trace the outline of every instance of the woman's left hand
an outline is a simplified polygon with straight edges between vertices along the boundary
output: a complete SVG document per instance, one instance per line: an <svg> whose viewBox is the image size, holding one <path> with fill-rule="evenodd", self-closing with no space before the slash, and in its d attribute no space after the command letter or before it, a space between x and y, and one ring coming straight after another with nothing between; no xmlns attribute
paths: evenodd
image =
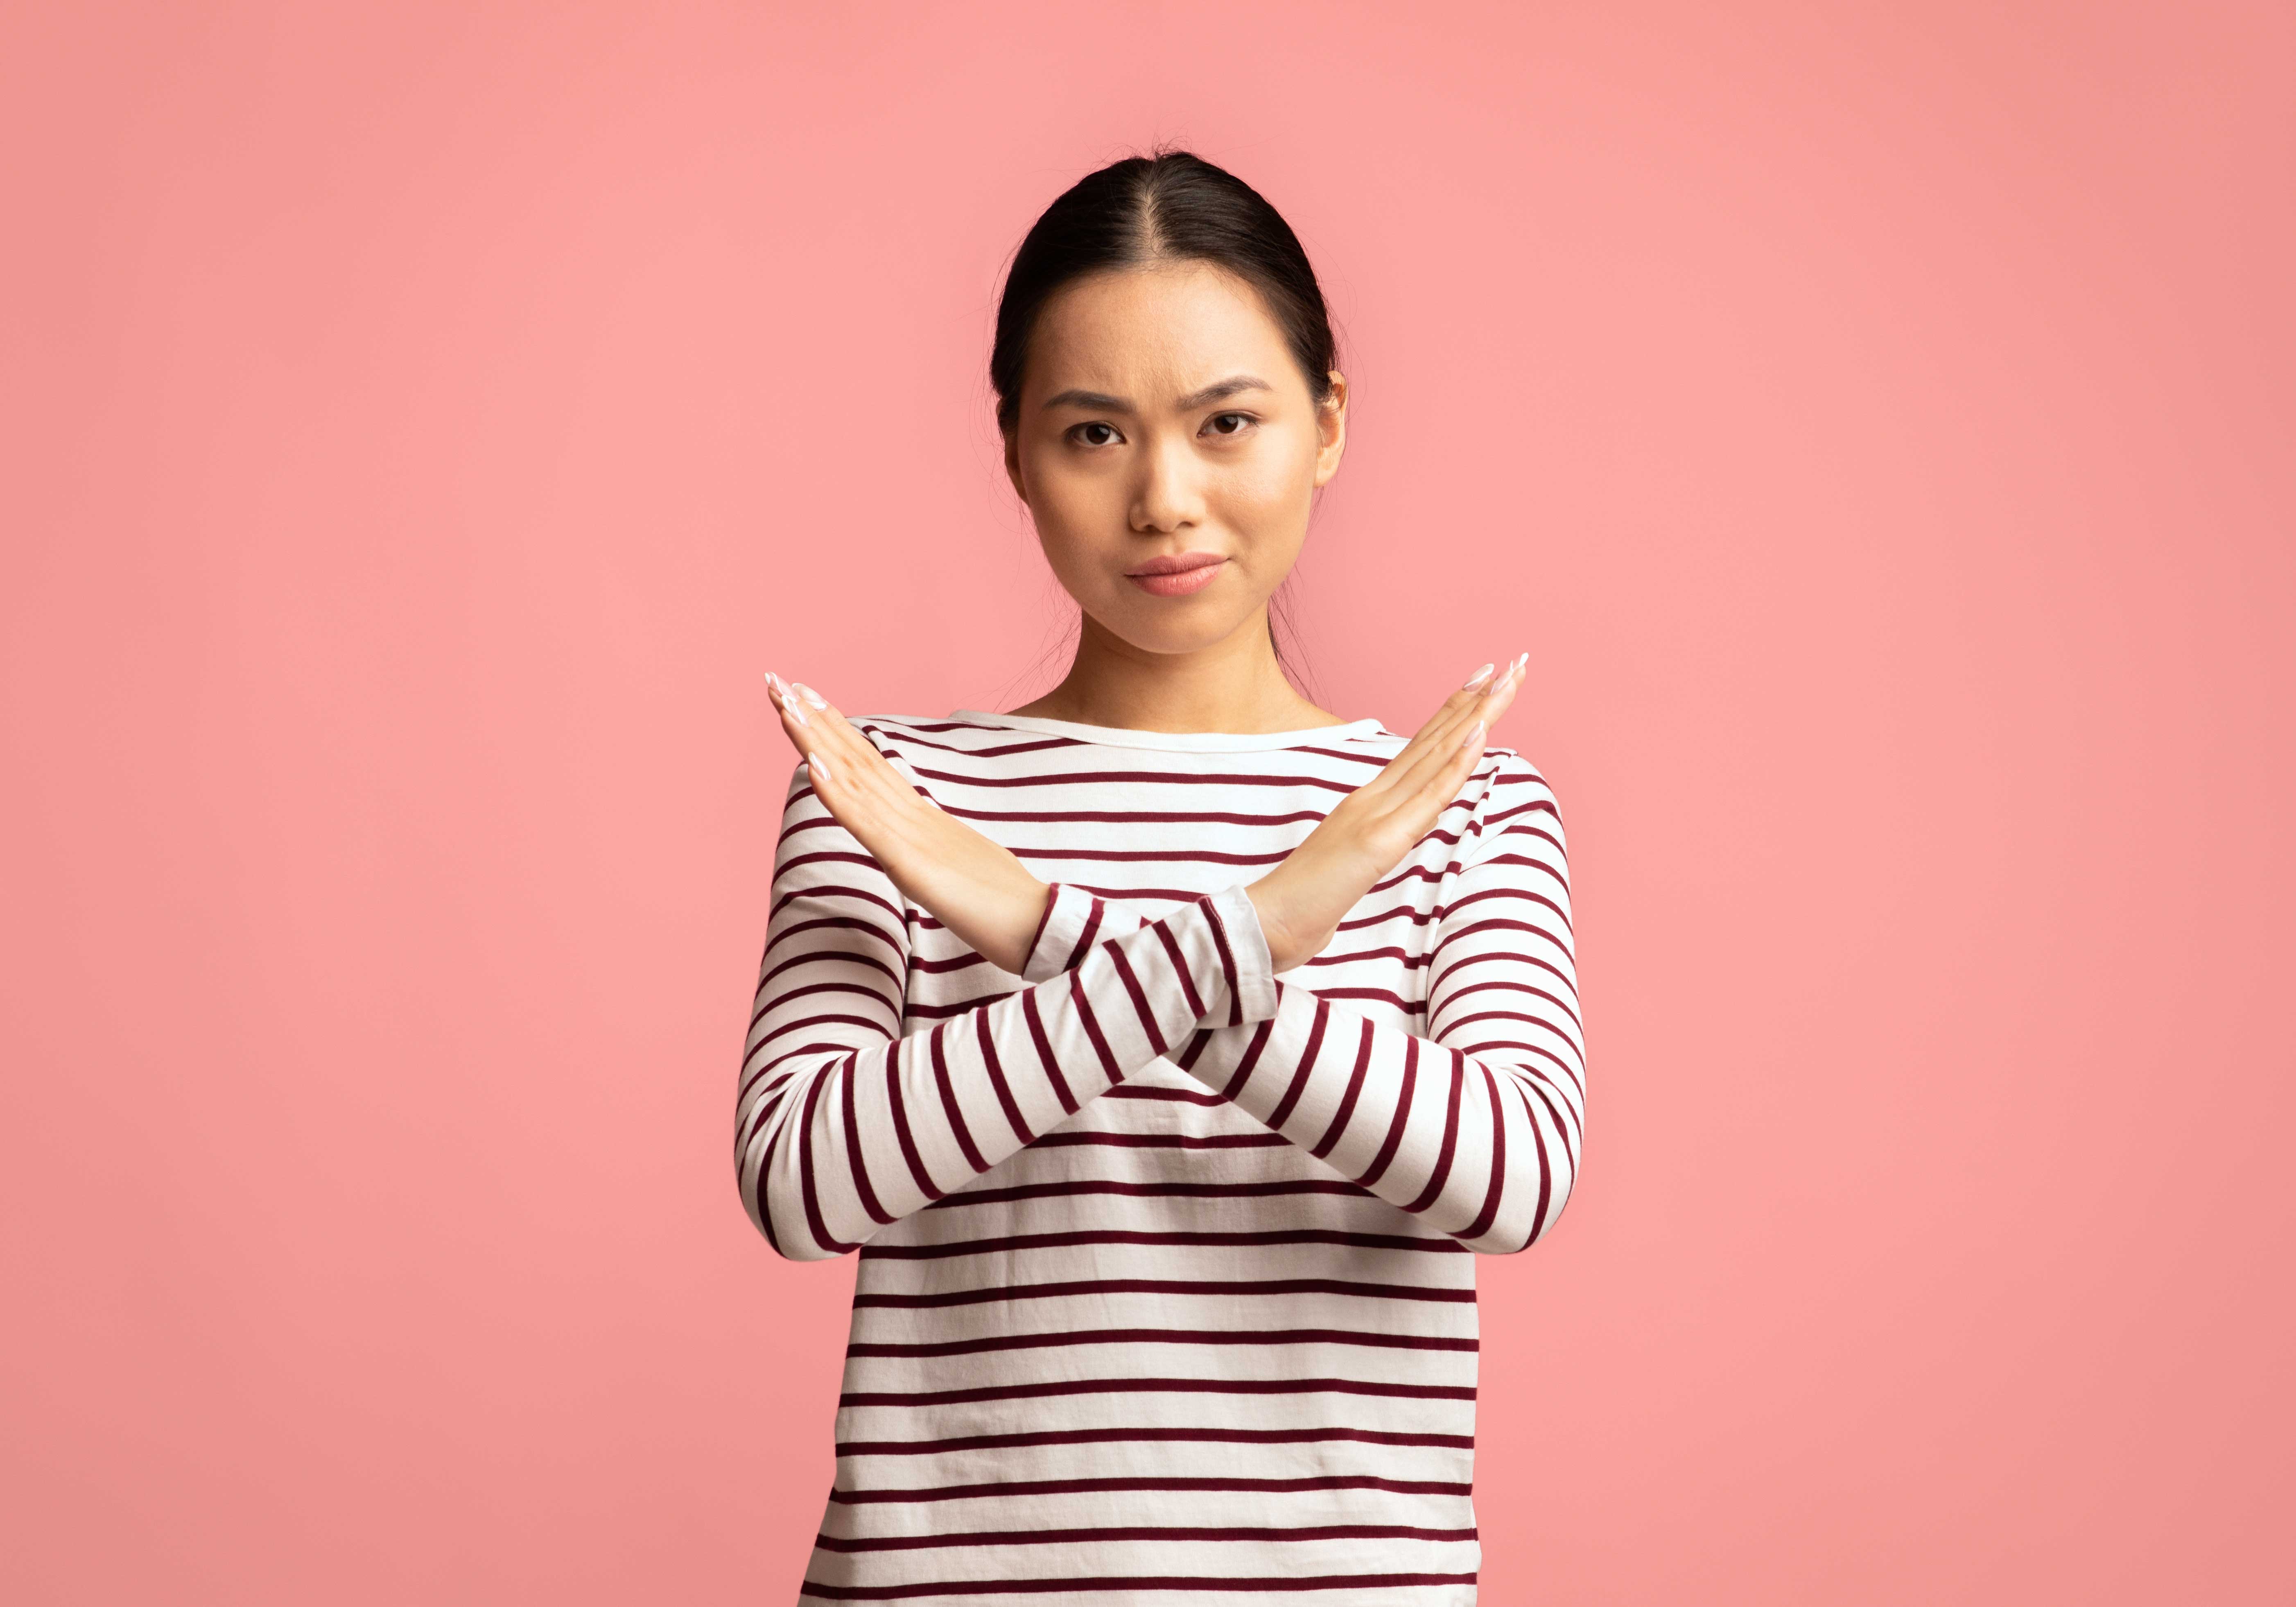
<svg viewBox="0 0 2296 1607"><path fill-rule="evenodd" d="M1430 832L1480 759L1490 727L1512 703L1526 673L1527 652L1494 675L1488 665L1450 697L1379 775L1343 799L1286 859L1246 890L1259 914L1275 972L1288 971L1316 955L1334 937L1339 921Z"/></svg>
<svg viewBox="0 0 2296 1607"><path fill-rule="evenodd" d="M947 814L916 791L840 712L808 686L786 683L769 671L766 679L783 728L808 767L814 791L832 816L869 852L903 893L993 963L1017 975L1021 972L1044 915L1050 891L1012 853Z"/></svg>

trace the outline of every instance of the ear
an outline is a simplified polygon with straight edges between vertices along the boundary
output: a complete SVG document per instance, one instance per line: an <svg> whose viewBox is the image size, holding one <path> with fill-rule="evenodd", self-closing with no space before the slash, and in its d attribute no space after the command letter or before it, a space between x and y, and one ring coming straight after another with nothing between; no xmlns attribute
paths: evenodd
<svg viewBox="0 0 2296 1607"><path fill-rule="evenodd" d="M1320 488L1336 473L1345 449L1348 397L1347 381L1344 375L1336 370L1329 372L1330 391L1318 409L1316 421L1319 442L1313 484Z"/></svg>
<svg viewBox="0 0 2296 1607"><path fill-rule="evenodd" d="M1004 464L1008 477L1020 500L1025 507L1028 504L1028 496L1021 470L1019 437L1016 430L1004 430L1003 434Z"/></svg>

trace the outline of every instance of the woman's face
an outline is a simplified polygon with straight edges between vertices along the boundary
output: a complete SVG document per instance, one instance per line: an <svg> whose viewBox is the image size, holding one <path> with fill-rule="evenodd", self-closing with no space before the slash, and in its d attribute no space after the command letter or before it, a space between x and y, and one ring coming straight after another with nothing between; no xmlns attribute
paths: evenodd
<svg viewBox="0 0 2296 1607"><path fill-rule="evenodd" d="M1345 381L1334 373L1331 401L1318 408L1281 332L1250 284L1214 264L1184 261L1092 275L1066 285L1042 307L1032 335L1016 424L1005 439L1006 463L1057 578L1089 617L1126 643L1150 653L1182 653L1210 647L1251 623L1293 565L1306 535L1312 492L1336 472L1344 446Z"/></svg>

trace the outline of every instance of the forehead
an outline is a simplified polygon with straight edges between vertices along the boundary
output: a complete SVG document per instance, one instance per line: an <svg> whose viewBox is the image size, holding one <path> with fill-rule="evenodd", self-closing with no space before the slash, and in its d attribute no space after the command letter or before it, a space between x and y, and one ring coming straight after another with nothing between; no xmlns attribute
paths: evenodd
<svg viewBox="0 0 2296 1607"><path fill-rule="evenodd" d="M1040 396L1074 387L1148 400L1183 394L1238 373L1252 373L1279 385L1306 387L1280 329L1254 286L1229 271L1207 262L1184 261L1098 273L1066 284L1045 304L1031 334L1026 389Z"/></svg>

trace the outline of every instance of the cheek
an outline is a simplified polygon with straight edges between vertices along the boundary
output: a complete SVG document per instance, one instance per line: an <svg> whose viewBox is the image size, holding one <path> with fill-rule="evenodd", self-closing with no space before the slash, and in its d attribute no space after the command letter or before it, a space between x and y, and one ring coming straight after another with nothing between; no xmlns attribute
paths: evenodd
<svg viewBox="0 0 2296 1607"><path fill-rule="evenodd" d="M1266 449L1243 455L1221 480L1223 509L1240 533L1272 541L1296 541L1301 535L1312 504L1314 455L1293 441L1268 442Z"/></svg>
<svg viewBox="0 0 2296 1607"><path fill-rule="evenodd" d="M1052 568L1067 583L1091 582L1120 554L1122 535L1127 527L1120 484L1112 477L1077 473L1049 456L1031 465L1031 521Z"/></svg>
<svg viewBox="0 0 2296 1607"><path fill-rule="evenodd" d="M1109 522L1120 492L1111 478L1065 471L1056 464L1037 478L1035 506L1040 526L1052 526L1063 539L1088 539L1093 530Z"/></svg>

